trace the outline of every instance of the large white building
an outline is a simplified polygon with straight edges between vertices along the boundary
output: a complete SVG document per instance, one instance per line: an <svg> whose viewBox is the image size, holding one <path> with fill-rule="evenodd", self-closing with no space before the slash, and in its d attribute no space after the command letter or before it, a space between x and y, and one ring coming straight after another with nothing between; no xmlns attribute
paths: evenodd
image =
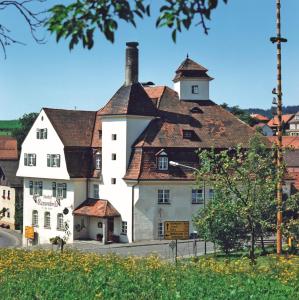
<svg viewBox="0 0 299 300"><path fill-rule="evenodd" d="M128 242L163 238L163 221L189 221L190 234L193 232L192 217L203 203L212 196L213 190L203 184L197 185L193 170L184 167L168 165L170 160L192 167L198 167L197 148L208 148L225 149L241 143L245 146L255 131L209 99L209 85L212 78L207 75L208 70L187 57L177 70L174 80L174 88L143 84L138 81L138 43L127 43L125 82L106 105L97 112L89 111L63 110L43 108L23 144L17 176L24 177L24 227L33 225L36 233L34 243L49 243L50 238L64 235L63 229L66 221L69 225L71 234L69 238L70 243L75 239L92 239Z"/></svg>

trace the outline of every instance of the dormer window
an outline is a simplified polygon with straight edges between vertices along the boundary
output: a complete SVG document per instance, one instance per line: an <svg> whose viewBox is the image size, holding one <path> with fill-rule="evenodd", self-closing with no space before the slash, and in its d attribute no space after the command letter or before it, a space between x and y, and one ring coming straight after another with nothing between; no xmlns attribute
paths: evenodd
<svg viewBox="0 0 299 300"><path fill-rule="evenodd" d="M194 135L194 131L192 130L183 130L183 139L192 139Z"/></svg>
<svg viewBox="0 0 299 300"><path fill-rule="evenodd" d="M160 151L156 154L157 158L157 166L158 170L168 170L168 158L167 153L163 150Z"/></svg>
<svg viewBox="0 0 299 300"><path fill-rule="evenodd" d="M202 113L202 110L198 107L194 107L189 111L192 113Z"/></svg>
<svg viewBox="0 0 299 300"><path fill-rule="evenodd" d="M199 89L198 85L192 85L192 94L198 94L199 93Z"/></svg>

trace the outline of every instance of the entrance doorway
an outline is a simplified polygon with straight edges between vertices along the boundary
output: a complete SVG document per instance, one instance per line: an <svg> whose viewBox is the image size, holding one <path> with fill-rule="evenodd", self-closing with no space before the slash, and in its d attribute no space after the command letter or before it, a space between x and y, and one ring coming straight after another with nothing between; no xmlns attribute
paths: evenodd
<svg viewBox="0 0 299 300"><path fill-rule="evenodd" d="M108 218L107 221L107 240L108 242L112 242L113 240L114 224L114 218Z"/></svg>

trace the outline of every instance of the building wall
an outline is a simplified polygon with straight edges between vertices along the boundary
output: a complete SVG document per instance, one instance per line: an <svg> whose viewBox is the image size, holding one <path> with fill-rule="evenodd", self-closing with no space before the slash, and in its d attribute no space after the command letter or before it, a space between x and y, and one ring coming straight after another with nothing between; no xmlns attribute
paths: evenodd
<svg viewBox="0 0 299 300"><path fill-rule="evenodd" d="M179 81L174 83L174 90L179 94L179 98L182 100L209 100L209 80L189 79L183 79ZM199 93L197 94L193 94L192 91L192 86L194 85L198 85L198 89Z"/></svg>
<svg viewBox="0 0 299 300"><path fill-rule="evenodd" d="M0 185L0 210L2 211L3 207L9 210L5 212L3 217L0 216L0 224L10 225L10 229L15 229L15 217L16 189L8 186ZM10 195L8 199L8 196L8 192L10 192ZM5 197L2 196L4 196L3 191L5 191Z"/></svg>
<svg viewBox="0 0 299 300"><path fill-rule="evenodd" d="M189 221L189 233L192 233L195 229L192 223L192 218L193 216L203 204L192 204L192 189L197 187L189 183L164 183L158 182L154 184L140 184L139 187L138 196L135 203L135 241L144 240L159 239L158 232L158 223L163 223L166 221ZM158 189L170 189L170 204L158 204ZM209 200L209 187L205 187L206 204Z"/></svg>
<svg viewBox="0 0 299 300"><path fill-rule="evenodd" d="M38 236L35 242L37 244L49 243L49 239L56 236L64 237L65 232L57 229L57 213L63 213L64 208L68 208L68 214L64 215L64 222L68 222L71 234L69 238L68 242L73 242L73 236L74 220L72 212L75 206L75 202L79 200L80 194L78 190L81 183L82 189L85 185L83 182L56 180L57 183L67 183L67 194L65 199L61 199L60 204L57 204L55 197L52 197L52 180L36 178L32 179L24 178L24 193L23 216L23 231L25 235L25 226L32 226L32 214L33 210L38 210L38 225L34 229ZM29 180L38 181L43 181L43 195L37 197L37 201L34 201L34 197L29 193ZM44 212L50 212L51 220L51 228L49 229L44 227ZM23 235L23 244L25 245L28 243ZM74 191L77 191L75 196ZM85 200L84 197L81 201Z"/></svg>
<svg viewBox="0 0 299 300"><path fill-rule="evenodd" d="M69 175L67 170L65 158L64 153L64 146L44 111L42 110L36 120L29 132L22 145L22 149L20 159L19 168L16 175L22 177L43 178L69 179ZM60 154L61 161L60 162L60 167L47 167L47 154ZM36 166L24 166L24 153L32 153L36 154ZM47 139L36 139L36 129L47 128Z"/></svg>
<svg viewBox="0 0 299 300"><path fill-rule="evenodd" d="M132 189L122 178L125 176L131 153L132 145L149 123L152 118L142 118L129 116L117 117L112 116L102 118L102 166L103 182L99 186L99 194L101 199L108 200L117 210L122 215L122 220L116 219L115 218L114 229L115 234L119 235L121 230L121 222L126 220L128 228L128 232L127 236L121 235L120 237L121 241L132 241L132 235L131 231L132 225ZM112 140L112 134L117 134L117 140ZM112 153L116 153L116 160L112 160ZM116 178L116 183L112 184L111 179Z"/></svg>

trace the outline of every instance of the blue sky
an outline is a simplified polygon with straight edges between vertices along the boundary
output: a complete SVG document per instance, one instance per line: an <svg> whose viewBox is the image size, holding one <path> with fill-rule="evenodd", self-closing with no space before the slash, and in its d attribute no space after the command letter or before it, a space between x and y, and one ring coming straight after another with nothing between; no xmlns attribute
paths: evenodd
<svg viewBox="0 0 299 300"><path fill-rule="evenodd" d="M209 75L216 79L211 83L210 94L212 100L219 104L225 102L231 105L238 105L243 108L252 107L269 108L272 101L271 89L276 85L276 47L269 42L269 37L275 35L275 0L230 0L228 5L221 4L217 10L213 12L209 36L205 35L200 27L193 27L179 35L175 45L171 39L171 32L167 29L155 29L155 22L160 1L150 1L153 5L152 17L138 23L137 29L124 23L120 24L120 28L116 35L116 42L112 44L104 39L99 32L94 48L88 51L80 46L70 52L66 42L55 43L55 37L41 31L48 43L39 46L31 39L25 24L12 10L0 13L1 22L11 29L13 36L25 42L26 46L14 45L7 48L7 60L0 56L0 119L12 119L33 111L38 111L43 107L90 110L96 110L104 105L124 82L124 54L126 41L138 41L140 45L140 81L152 81L159 85L167 85L172 87L172 80L176 69L188 53L191 58L209 69ZM282 33L290 41L283 46L283 101L285 105L298 105L299 84L299 37L298 33L299 23L299 0L282 0ZM43 7L49 6L55 1L49 1Z"/></svg>

